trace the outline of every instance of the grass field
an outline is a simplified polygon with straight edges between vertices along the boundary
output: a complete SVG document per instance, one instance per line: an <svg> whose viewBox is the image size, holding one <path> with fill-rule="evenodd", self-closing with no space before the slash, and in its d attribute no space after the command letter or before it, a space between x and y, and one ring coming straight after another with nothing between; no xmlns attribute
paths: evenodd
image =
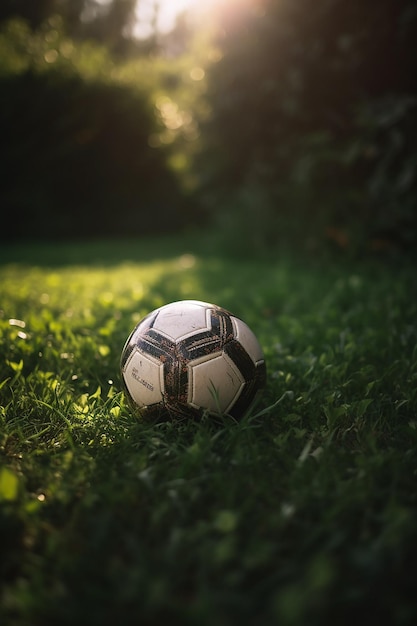
<svg viewBox="0 0 417 626"><path fill-rule="evenodd" d="M208 626L250 625L316 626L381 623L398 626L417 624L417 585L414 571L417 555L417 284L414 268L398 262L297 259L286 256L274 260L222 258L197 242L162 240L151 243L136 242L17 246L4 247L0 254L0 485L1 575L0 622L3 626L172 624ZM142 316L163 303L186 298L212 301L234 312L252 327L264 349L267 366L267 388L253 414L238 423L228 419L149 424L131 416L121 390L119 360L124 341Z"/></svg>

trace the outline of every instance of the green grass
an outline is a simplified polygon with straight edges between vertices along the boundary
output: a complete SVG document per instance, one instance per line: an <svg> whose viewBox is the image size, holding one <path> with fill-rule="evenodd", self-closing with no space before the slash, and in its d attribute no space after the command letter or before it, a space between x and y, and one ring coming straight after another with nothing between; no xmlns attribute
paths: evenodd
<svg viewBox="0 0 417 626"><path fill-rule="evenodd" d="M383 621L400 626L417 623L416 583L413 569L417 555L417 293L414 269L402 264L304 261L288 258L244 261L210 254L207 246L164 239L158 241L2 248L0 271L0 623L6 626L158 624L322 626ZM267 387L253 415L238 423L227 419L152 424L131 416L121 391L118 360L126 337L143 314L164 303L185 297L212 301L238 314L252 327L265 351L268 373Z"/></svg>

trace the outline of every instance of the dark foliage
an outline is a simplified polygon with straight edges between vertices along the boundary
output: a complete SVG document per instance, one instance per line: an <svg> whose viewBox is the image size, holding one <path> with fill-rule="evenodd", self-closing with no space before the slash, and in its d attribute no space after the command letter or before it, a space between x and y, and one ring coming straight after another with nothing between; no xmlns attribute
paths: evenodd
<svg viewBox="0 0 417 626"><path fill-rule="evenodd" d="M417 10L412 0L350 0L256 0L238 1L224 4L216 30L220 61L206 65L207 88L204 105L194 97L177 98L182 90L192 89L179 65L173 64L166 82L157 68L152 86L146 81L146 96L137 93L137 75L130 74L130 89L101 76L87 83L74 72L59 77L52 65L37 72L2 79L0 103L1 159L0 202L19 224L16 233L48 236L82 234L137 233L177 227L190 220L175 179L166 164L167 150L172 158L177 148L188 156L183 167L170 158L183 180L182 190L195 190L193 213L201 221L213 216L221 245L249 250L296 244L316 250L324 243L355 253L417 251L417 58L414 51L417 28ZM127 58L143 61L154 43L139 43L131 38L135 0L113 0L102 4L92 0L43 0L36 4L23 0L8 0L0 7L0 22L13 15L23 17L41 38L49 17L57 12L62 36L71 40L70 46L83 46L86 40L98 43L119 70ZM196 125L198 141L157 119L146 103L163 91ZM20 38L15 55L34 53ZM148 138L164 136L156 148L149 148ZM9 73L24 71L16 65Z"/></svg>
<svg viewBox="0 0 417 626"><path fill-rule="evenodd" d="M362 233L362 237L375 238L388 231L402 244L415 245L409 229L417 229L417 167L414 155L417 140L416 109L417 99L417 60L414 49L417 26L417 13L413 2L406 0L383 0L376 5L371 1L319 0L313 4L308 0L265 0L237 18L235 12L225 16L225 27L219 41L224 56L210 74L210 93L213 115L206 129L209 147L203 154L210 199L217 188L214 205L220 206L222 197L241 197L243 189L253 190L258 189L257 211L267 195L271 208L265 212L265 233L271 238L271 222L289 211L289 215L304 222L306 215L317 225L328 224Z"/></svg>
<svg viewBox="0 0 417 626"><path fill-rule="evenodd" d="M54 15L59 15L63 19L67 35L78 38L89 38L113 48L119 46L133 24L137 0L110 0L104 3L97 0L35 0L2 0L0 8L0 22L13 18L21 18L28 22L32 28L37 29L45 20Z"/></svg>
<svg viewBox="0 0 417 626"><path fill-rule="evenodd" d="M1 230L3 237L61 237L112 234L142 234L155 229L168 229L179 226L183 217L178 214L179 194L176 180L166 165L164 152L148 146L148 136L156 123L145 98L131 89L99 82L86 82L76 75L38 74L30 73L3 79L0 89L0 132L2 139L0 153L0 204L11 219L13 228Z"/></svg>
<svg viewBox="0 0 417 626"><path fill-rule="evenodd" d="M0 23L11 18L19 17L25 19L34 28L38 27L48 16L52 14L57 5L57 0L36 0L36 3L32 0L2 0L0 7Z"/></svg>

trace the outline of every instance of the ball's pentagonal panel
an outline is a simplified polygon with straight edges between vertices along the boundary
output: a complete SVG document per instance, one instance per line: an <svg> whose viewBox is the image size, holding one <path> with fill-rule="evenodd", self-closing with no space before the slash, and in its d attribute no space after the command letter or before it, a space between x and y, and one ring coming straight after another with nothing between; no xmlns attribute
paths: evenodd
<svg viewBox="0 0 417 626"><path fill-rule="evenodd" d="M140 407L157 404L163 401L164 387L163 362L134 348L123 368L123 373L125 384L134 402Z"/></svg>
<svg viewBox="0 0 417 626"><path fill-rule="evenodd" d="M201 303L194 301L186 301L163 306L159 312L153 325L153 329L169 338L175 342L182 340L204 330L209 330L211 325L210 318L211 320L210 311L205 305L205 303Z"/></svg>
<svg viewBox="0 0 417 626"><path fill-rule="evenodd" d="M235 337L237 340L243 347L255 364L263 360L264 358L262 350L256 337L252 331L245 322L235 317L231 317L235 333Z"/></svg>
<svg viewBox="0 0 417 626"><path fill-rule="evenodd" d="M210 412L218 414L227 413L230 407L235 403L243 388L245 383L243 376L237 367L229 357L223 351L218 354L195 360L188 364L189 374L188 401L190 405L198 409L202 408Z"/></svg>

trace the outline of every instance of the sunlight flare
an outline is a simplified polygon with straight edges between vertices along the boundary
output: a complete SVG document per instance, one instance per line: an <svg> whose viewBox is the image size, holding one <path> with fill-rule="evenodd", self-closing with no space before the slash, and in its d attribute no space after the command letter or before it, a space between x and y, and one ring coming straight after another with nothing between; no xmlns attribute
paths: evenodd
<svg viewBox="0 0 417 626"><path fill-rule="evenodd" d="M147 37L155 33L155 30L160 33L166 33L173 29L179 17L183 14L193 15L199 21L209 13L220 12L222 9L236 11L259 4L259 0L205 0L205 3L200 0L146 0L139 3L137 11L137 18L138 22L136 32L139 37Z"/></svg>

